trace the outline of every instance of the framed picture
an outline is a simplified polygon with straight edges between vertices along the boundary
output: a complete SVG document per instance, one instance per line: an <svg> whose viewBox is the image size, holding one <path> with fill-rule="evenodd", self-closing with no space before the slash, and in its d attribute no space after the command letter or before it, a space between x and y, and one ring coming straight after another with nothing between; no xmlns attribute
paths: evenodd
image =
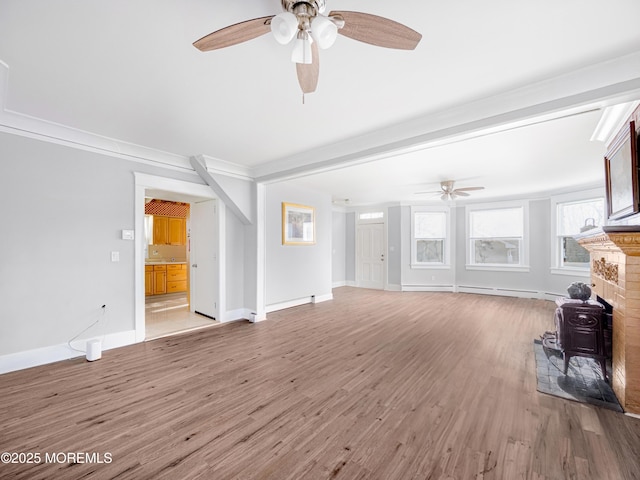
<svg viewBox="0 0 640 480"><path fill-rule="evenodd" d="M315 244L315 208L296 204L282 202L282 241L283 245L310 245Z"/></svg>
<svg viewBox="0 0 640 480"><path fill-rule="evenodd" d="M630 122L629 128L620 133L614 141L605 157L606 192L608 215L608 219L618 219L639 212L638 172L637 143L637 136L635 128L635 122Z"/></svg>

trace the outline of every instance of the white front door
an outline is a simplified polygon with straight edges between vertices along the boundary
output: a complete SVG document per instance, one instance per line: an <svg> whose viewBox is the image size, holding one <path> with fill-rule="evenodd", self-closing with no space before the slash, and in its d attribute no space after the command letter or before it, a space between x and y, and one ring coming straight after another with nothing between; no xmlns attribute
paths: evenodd
<svg viewBox="0 0 640 480"><path fill-rule="evenodd" d="M357 238L356 253L357 263L356 268L357 272L356 285L360 287L378 289L384 289L385 283L385 272L384 263L385 259L384 232L384 224L362 224L357 227Z"/></svg>
<svg viewBox="0 0 640 480"><path fill-rule="evenodd" d="M190 252L191 272L190 282L191 302L191 311L213 318L218 319L218 300L216 296L217 290L218 264L217 253L218 249L216 243L217 237L216 226L217 222L216 215L216 200L211 200L191 204Z"/></svg>

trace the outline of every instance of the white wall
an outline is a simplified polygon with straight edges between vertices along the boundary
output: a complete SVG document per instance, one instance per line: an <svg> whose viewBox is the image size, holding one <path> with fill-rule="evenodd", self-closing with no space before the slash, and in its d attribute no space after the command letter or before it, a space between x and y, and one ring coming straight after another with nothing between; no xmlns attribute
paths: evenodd
<svg viewBox="0 0 640 480"><path fill-rule="evenodd" d="M160 169L23 137L0 133L0 201L7 206L2 215L0 292L0 355L65 343L95 320L105 303L108 321L100 333L128 332L134 330L134 241L121 239L121 229L134 229L134 170L157 174ZM198 181L193 175L171 172L177 179ZM119 252L120 262L111 262L111 252Z"/></svg>
<svg viewBox="0 0 640 480"><path fill-rule="evenodd" d="M245 229L243 224L239 218L229 211L227 211L225 221L225 231L226 283L225 287L226 293L226 308L227 312L237 312L234 317L229 320L237 319L239 314L238 310L245 308L244 296L245 274L245 268L244 264L245 254Z"/></svg>
<svg viewBox="0 0 640 480"><path fill-rule="evenodd" d="M386 224L388 229L387 236L387 270L388 280L387 284L389 289L397 290L401 288L402 280L403 251L402 244L403 240L402 235L402 207L398 206L388 207Z"/></svg>
<svg viewBox="0 0 640 480"><path fill-rule="evenodd" d="M346 215L346 236L345 241L346 245L345 248L346 280L348 285L355 285L356 277L356 255L355 251L356 245L356 216L354 212L348 212Z"/></svg>
<svg viewBox="0 0 640 480"><path fill-rule="evenodd" d="M331 197L326 194L299 188L284 182L267 185L265 201L265 243L266 249L265 290L266 306L277 305L313 296L324 298L331 296L332 282L331 272L332 264L331 250L332 246L332 214ZM316 245L301 246L297 245L282 245L282 202L293 203L315 207L316 219Z"/></svg>
<svg viewBox="0 0 640 480"><path fill-rule="evenodd" d="M332 213L332 283L333 287L346 285L346 212L334 210Z"/></svg>
<svg viewBox="0 0 640 480"><path fill-rule="evenodd" d="M135 229L135 171L184 181L202 186L203 182L194 171L167 169L14 135L0 133L0 200L7 208L3 210L0 238L0 251L3 255L0 265L0 371L7 371L13 363L24 364L46 363L51 356L78 355L66 346L66 342L102 316L102 304L107 306L105 319L80 338L106 335L105 348L135 342L135 241L121 239L121 231ZM225 222L226 310L240 309L245 302L244 260L246 227L228 211ZM119 252L119 262L111 262L111 252Z"/></svg>

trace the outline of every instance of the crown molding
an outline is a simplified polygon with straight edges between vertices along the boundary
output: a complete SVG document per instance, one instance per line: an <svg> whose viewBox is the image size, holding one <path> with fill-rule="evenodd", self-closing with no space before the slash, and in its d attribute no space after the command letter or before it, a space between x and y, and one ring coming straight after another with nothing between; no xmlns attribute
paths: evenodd
<svg viewBox="0 0 640 480"><path fill-rule="evenodd" d="M640 101L633 101L625 103L611 106L605 108L591 138L591 141L599 141L604 142L608 146L615 136L627 121L635 109L640 105Z"/></svg>
<svg viewBox="0 0 640 480"><path fill-rule="evenodd" d="M194 156L200 161L203 162L207 169L211 173L217 173L245 180L253 181L254 177L254 173L252 168L223 160L203 154Z"/></svg>

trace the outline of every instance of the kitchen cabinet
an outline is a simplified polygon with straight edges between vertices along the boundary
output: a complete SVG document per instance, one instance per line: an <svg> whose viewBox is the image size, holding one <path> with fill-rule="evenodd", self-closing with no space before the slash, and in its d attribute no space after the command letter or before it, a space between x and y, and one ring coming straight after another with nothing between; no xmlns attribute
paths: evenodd
<svg viewBox="0 0 640 480"><path fill-rule="evenodd" d="M168 217L168 243L171 245L186 245L186 221L184 218L174 217Z"/></svg>
<svg viewBox="0 0 640 480"><path fill-rule="evenodd" d="M151 295L153 295L154 288L153 287L153 266L149 265L145 265L145 294L146 296Z"/></svg>
<svg viewBox="0 0 640 480"><path fill-rule="evenodd" d="M154 215L153 220L153 244L158 245L163 245L168 244L168 238L169 234L168 223L169 217L161 216Z"/></svg>
<svg viewBox="0 0 640 480"><path fill-rule="evenodd" d="M154 286L153 289L154 295L163 294L167 293L167 265L153 265L153 282Z"/></svg>
<svg viewBox="0 0 640 480"><path fill-rule="evenodd" d="M160 265L145 265L145 295L159 295L168 293L187 292L187 264L162 264Z"/></svg>
<svg viewBox="0 0 640 480"><path fill-rule="evenodd" d="M171 264L167 266L167 293L182 292L187 291L187 264Z"/></svg>
<svg viewBox="0 0 640 480"><path fill-rule="evenodd" d="M153 239L152 244L157 245L186 245L186 218L153 215Z"/></svg>

